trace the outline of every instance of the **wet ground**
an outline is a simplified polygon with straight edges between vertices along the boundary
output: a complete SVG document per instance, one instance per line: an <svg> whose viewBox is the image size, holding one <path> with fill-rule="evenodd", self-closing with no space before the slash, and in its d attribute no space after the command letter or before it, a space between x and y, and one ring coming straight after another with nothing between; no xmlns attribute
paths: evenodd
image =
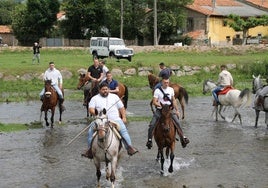
<svg viewBox="0 0 268 188"><path fill-rule="evenodd" d="M229 117L227 121L220 119L217 123L211 115L211 97L191 98L186 110L186 119L182 122L183 130L190 140L190 144L184 150L178 141L175 153L174 174L169 174L166 169L164 176L160 176L160 165L155 160L157 149L154 142L153 149L147 150L146 145L148 122L131 122L127 125L134 145L139 149L139 153L129 158L124 149L118 166L116 187L127 188L160 188L164 187L173 188L187 187L192 188L202 187L207 188L221 187L230 188L268 188L268 132L264 123L264 114L261 112L258 129L254 129L255 112L249 107L241 110L243 123L242 127L237 119L234 123L227 122L231 119L233 111L227 108L225 112ZM0 188L83 188L96 187L95 167L93 161L81 157L80 153L87 147L87 133L83 134L69 146L66 144L87 126L85 110L78 101L65 102L67 110L63 115L63 125L56 124L53 130L45 127L18 132L0 134ZM40 102L30 102L26 103L0 103L0 123L24 123L28 124L39 121ZM148 101L129 101L128 116L142 116L151 115ZM102 170L103 175L101 179L102 187L109 187L110 183L105 180L104 170ZM58 115L57 111L55 118L57 121Z"/></svg>

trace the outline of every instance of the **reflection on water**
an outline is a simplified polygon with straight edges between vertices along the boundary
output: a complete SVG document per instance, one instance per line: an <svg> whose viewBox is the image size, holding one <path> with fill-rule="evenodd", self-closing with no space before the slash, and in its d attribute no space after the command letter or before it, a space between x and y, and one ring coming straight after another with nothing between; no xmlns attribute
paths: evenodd
<svg viewBox="0 0 268 188"><path fill-rule="evenodd" d="M192 98L186 108L186 120L181 122L186 136L190 138L190 143L186 148L182 148L179 142L176 143L174 166L174 173L170 174L167 170L170 161L165 159L165 176L160 176L160 164L155 160L157 152L157 145L153 142L153 148L149 151L145 146L147 136L148 122L129 122L128 127L132 139L133 145L139 149L139 153L130 158L123 149L123 155L118 164L116 187L127 188L167 187L171 188L186 187L235 187L239 188L250 187L266 188L268 184L267 176L268 170L268 132L264 123L264 113L260 114L258 130L254 128L255 112L250 108L241 109L243 125L240 125L238 119L233 123L219 119L217 123L211 115L212 108L210 97ZM0 134L0 163L1 167L0 176L1 188L17 187L22 188L34 187L81 188L96 187L96 171L93 161L81 157L80 153L87 147L87 134L83 133L79 138L67 147L67 143L77 135L87 124L85 111L79 102L67 103L66 101L67 110L63 115L64 126L56 125L54 129L46 128L30 130L21 132ZM0 104L0 122L7 123L16 121L28 123L39 119L38 109L40 104L32 102L27 104ZM128 109L130 115L138 116L151 115L148 101L130 101ZM103 163L101 182L103 187L110 187L110 182L105 180L105 172ZM224 113L231 119L233 112L229 107ZM10 119L10 113L15 109L18 111Z"/></svg>

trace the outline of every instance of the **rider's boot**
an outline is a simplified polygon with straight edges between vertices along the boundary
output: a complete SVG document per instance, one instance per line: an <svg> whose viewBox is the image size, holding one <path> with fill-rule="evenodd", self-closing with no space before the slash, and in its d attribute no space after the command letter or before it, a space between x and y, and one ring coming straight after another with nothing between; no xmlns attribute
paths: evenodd
<svg viewBox="0 0 268 188"><path fill-rule="evenodd" d="M217 106L217 104L216 100L213 100L213 106Z"/></svg>
<svg viewBox="0 0 268 188"><path fill-rule="evenodd" d="M188 144L190 143L189 139L183 135L183 133L180 127L180 126L175 123L175 126L177 130L178 136L179 134L181 144L184 149L187 145Z"/></svg>
<svg viewBox="0 0 268 188"><path fill-rule="evenodd" d="M91 148L87 148L89 149L87 150L83 153L80 155L83 157L90 158L88 159L93 159L93 154Z"/></svg>
<svg viewBox="0 0 268 188"><path fill-rule="evenodd" d="M152 140L152 134L154 127L154 125L149 125L148 134L148 140L146 144L147 148L150 149L151 149L153 145Z"/></svg>
<svg viewBox="0 0 268 188"><path fill-rule="evenodd" d="M130 145L128 145L127 150L128 155L132 156L133 155L138 152L138 150L132 146Z"/></svg>
<svg viewBox="0 0 268 188"><path fill-rule="evenodd" d="M63 111L67 110L66 109L64 105L63 106L64 99L62 98L63 99L60 98L59 100L60 106L62 110Z"/></svg>

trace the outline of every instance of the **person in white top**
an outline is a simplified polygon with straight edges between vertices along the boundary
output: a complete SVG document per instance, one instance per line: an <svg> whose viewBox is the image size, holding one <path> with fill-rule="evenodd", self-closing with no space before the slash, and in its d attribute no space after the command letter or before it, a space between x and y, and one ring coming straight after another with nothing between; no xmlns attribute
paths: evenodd
<svg viewBox="0 0 268 188"><path fill-rule="evenodd" d="M106 64L106 60L104 59L103 59L99 61L101 68L102 66L103 74L102 81L101 82L105 81L107 79L106 74L107 76L107 72L109 72L109 68L104 64Z"/></svg>
<svg viewBox="0 0 268 188"><path fill-rule="evenodd" d="M172 118L175 123L176 129L179 136L183 148L185 148L188 143L189 143L189 139L184 136L181 127L180 127L178 106L176 100L174 96L174 89L171 87L169 87L169 78L167 77L163 77L161 87L155 89L153 96L153 105L157 106L156 107L156 110L149 125L148 134L148 140L146 144L147 148L150 149L152 148L152 133L157 122L161 116L161 109L162 107L160 103L164 104L173 105L174 109L172 113Z"/></svg>
<svg viewBox="0 0 268 188"><path fill-rule="evenodd" d="M63 110L66 108L63 105L64 98L62 90L63 86L63 79L61 74L60 71L55 68L55 66L54 62L49 62L49 68L45 71L43 79L46 80L51 80L51 84L56 91L59 97L60 105L61 105ZM43 101L44 94L45 92L45 88L43 88L39 95L40 95L40 100Z"/></svg>
<svg viewBox="0 0 268 188"><path fill-rule="evenodd" d="M218 82L217 81L218 86L212 91L212 93L216 102L217 103L213 103L214 106L220 104L218 97L217 92L221 91L224 87L231 86L233 86L233 78L231 74L227 69L226 65L221 65L221 72L219 73Z"/></svg>
<svg viewBox="0 0 268 188"><path fill-rule="evenodd" d="M95 114L95 108L99 113L104 107L107 111L106 115L107 115L108 119L117 122L120 126L120 134L123 138L123 142L127 150L129 156L130 155L131 156L138 152L137 148L132 147L131 140L126 127L125 124L127 122L126 117L126 112L123 104L119 97L115 94L111 93L109 93L109 88L107 83L104 82L100 84L99 89L99 94L96 95L90 100L89 105L89 110L90 114L94 116ZM82 156L85 157L92 159L93 155L91 149L91 143L92 141L95 128L95 123L93 120L89 126L88 137L88 149L84 154L83 152Z"/></svg>

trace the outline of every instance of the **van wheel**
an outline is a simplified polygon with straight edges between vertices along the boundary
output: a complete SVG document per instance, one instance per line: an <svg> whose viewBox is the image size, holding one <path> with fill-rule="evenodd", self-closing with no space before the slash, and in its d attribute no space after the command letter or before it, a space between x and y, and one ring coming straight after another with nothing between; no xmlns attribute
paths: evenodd
<svg viewBox="0 0 268 188"><path fill-rule="evenodd" d="M127 58L130 63L132 60L132 56L131 56Z"/></svg>

